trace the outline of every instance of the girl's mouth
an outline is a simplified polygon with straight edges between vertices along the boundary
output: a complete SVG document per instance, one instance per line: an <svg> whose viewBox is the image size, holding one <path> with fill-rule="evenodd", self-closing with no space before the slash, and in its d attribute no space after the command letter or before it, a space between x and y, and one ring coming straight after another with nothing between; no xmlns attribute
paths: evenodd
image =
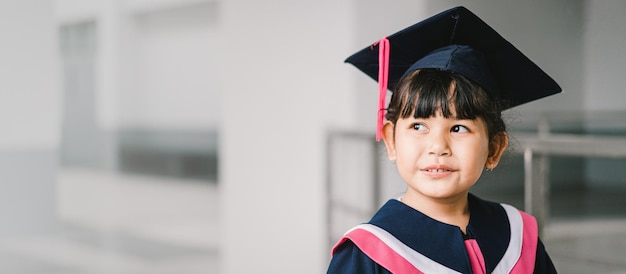
<svg viewBox="0 0 626 274"><path fill-rule="evenodd" d="M436 165L432 166L429 166L420 170L427 176L433 178L439 178L444 177L454 172L455 172L455 170L447 166L443 165Z"/></svg>
<svg viewBox="0 0 626 274"><path fill-rule="evenodd" d="M433 165L422 168L421 170L425 172L430 172L434 173L439 172L450 172L454 171L453 169L445 165Z"/></svg>

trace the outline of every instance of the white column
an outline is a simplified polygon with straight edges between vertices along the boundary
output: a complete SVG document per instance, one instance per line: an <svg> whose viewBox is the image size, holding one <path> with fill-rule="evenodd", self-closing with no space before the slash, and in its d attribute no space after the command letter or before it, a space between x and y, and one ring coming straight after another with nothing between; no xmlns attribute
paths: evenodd
<svg viewBox="0 0 626 274"><path fill-rule="evenodd" d="M324 140L327 129L347 122L353 110L348 72L350 68L342 62L352 48L348 46L352 39L352 12L350 1L280 1L229 0L220 2L221 49L221 81L220 170L221 219L222 241L220 258L221 274L250 273L324 273L330 251L326 249L325 222Z"/></svg>
<svg viewBox="0 0 626 274"><path fill-rule="evenodd" d="M8 233L40 231L51 228L55 222L54 210L55 178L60 119L59 111L60 101L58 74L58 58L57 31L53 11L53 2L49 0L39 0L19 1L0 1L0 40L2 45L0 51L0 123L2 130L0 137L0 177L3 185L0 195L0 234Z"/></svg>

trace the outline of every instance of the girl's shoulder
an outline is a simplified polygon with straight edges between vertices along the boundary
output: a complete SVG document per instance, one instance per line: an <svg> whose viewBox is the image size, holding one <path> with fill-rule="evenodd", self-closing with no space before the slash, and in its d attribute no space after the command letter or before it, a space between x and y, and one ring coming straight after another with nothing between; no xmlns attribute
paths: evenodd
<svg viewBox="0 0 626 274"><path fill-rule="evenodd" d="M333 250L333 254L327 272L329 274L337 273L348 274L352 273L357 274L384 274L391 273L375 262L355 245L352 241L348 240L340 243Z"/></svg>

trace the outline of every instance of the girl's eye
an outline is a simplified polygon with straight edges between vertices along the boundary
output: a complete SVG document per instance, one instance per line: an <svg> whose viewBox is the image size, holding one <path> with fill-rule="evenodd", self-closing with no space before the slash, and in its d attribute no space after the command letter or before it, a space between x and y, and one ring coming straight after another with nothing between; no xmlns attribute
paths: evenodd
<svg viewBox="0 0 626 274"><path fill-rule="evenodd" d="M468 128L464 126L460 125L456 125L452 127L451 132L460 133L462 133L469 132Z"/></svg>
<svg viewBox="0 0 626 274"><path fill-rule="evenodd" d="M418 131L422 131L426 130L426 129L425 125L417 123L416 123L414 124L413 125L413 129Z"/></svg>

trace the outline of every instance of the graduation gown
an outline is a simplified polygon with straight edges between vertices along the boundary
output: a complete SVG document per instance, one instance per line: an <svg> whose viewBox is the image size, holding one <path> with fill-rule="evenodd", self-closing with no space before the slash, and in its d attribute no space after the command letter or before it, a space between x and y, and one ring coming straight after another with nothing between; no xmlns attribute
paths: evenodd
<svg viewBox="0 0 626 274"><path fill-rule="evenodd" d="M464 235L458 227L437 221L397 200L389 200L373 217L368 223L358 226L347 233L333 249L333 253L327 274L348 273L368 274L393 273L549 273L557 273L543 245L536 235L536 222L532 216L519 211L511 206L485 201L469 193L470 220Z"/></svg>

